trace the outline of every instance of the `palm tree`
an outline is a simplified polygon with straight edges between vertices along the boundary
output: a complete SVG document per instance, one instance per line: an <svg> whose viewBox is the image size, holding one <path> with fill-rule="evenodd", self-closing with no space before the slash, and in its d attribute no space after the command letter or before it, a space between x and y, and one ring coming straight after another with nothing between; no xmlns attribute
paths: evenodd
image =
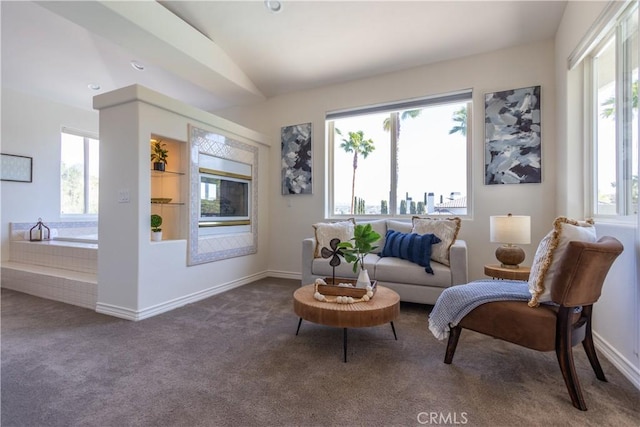
<svg viewBox="0 0 640 427"><path fill-rule="evenodd" d="M418 117L421 113L422 109L417 109L415 110L407 110L403 111L400 117L400 121L403 121L409 118L414 118ZM383 130L389 132L391 128L391 117L387 117L383 122ZM396 138L400 137L399 136L400 130L400 123L398 123L396 134ZM398 113L393 113L396 114Z"/></svg>
<svg viewBox="0 0 640 427"><path fill-rule="evenodd" d="M464 136L468 135L467 134L467 108L468 107L464 106L454 112L452 120L457 123L449 132L450 135L459 132Z"/></svg>
<svg viewBox="0 0 640 427"><path fill-rule="evenodd" d="M367 158L369 154L375 150L374 141L370 139L365 140L363 131L354 132L348 132L349 139L343 138L340 147L345 150L346 153L353 153L353 170L352 183L351 206L350 214L354 214L355 186L356 172L358 165L358 156L362 155L363 159ZM336 128L335 130L338 135L343 136L340 130Z"/></svg>
<svg viewBox="0 0 640 427"><path fill-rule="evenodd" d="M395 175L397 180L399 167L400 131L400 123L405 120L409 118L416 118L421 114L422 110L420 109L413 110L406 110L401 113L398 120L398 112L391 113L389 117L385 118L383 122L383 130L390 133L392 120L396 120L395 134L396 148L396 170Z"/></svg>

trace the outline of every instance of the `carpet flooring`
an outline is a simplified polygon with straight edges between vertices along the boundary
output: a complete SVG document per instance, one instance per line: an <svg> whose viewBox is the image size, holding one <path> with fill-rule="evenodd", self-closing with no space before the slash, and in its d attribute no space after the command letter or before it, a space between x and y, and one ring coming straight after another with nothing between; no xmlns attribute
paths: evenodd
<svg viewBox="0 0 640 427"><path fill-rule="evenodd" d="M348 363L342 361L342 330L303 321L298 337L295 333L298 320L292 310L292 293L298 286L298 281L267 278L143 321L132 322L98 314L93 311L3 289L1 320L1 426L401 426L440 425L497 426L638 426L640 418L640 392L601 355L600 359L609 382L598 382L580 346L575 348L576 366L589 411L583 412L573 408L553 353L539 353L464 330L452 365L443 364L445 343L435 339L427 328L429 306L403 303L395 325L399 340L394 340L390 325L349 330Z"/></svg>

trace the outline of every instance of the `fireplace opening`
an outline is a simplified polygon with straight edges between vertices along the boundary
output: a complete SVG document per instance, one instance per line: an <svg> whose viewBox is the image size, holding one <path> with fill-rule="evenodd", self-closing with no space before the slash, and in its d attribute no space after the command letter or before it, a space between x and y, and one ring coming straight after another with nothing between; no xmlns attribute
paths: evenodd
<svg viewBox="0 0 640 427"><path fill-rule="evenodd" d="M251 176L224 171L200 168L200 227L216 227L250 225L250 210Z"/></svg>

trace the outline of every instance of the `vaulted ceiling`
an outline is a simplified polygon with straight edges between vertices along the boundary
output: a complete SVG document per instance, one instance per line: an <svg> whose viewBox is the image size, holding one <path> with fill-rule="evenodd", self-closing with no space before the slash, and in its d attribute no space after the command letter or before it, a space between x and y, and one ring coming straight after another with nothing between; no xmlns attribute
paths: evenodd
<svg viewBox="0 0 640 427"><path fill-rule="evenodd" d="M363 78L408 68L553 38L562 17L566 1L283 1L280 13L269 12L262 1L82 1L2 2L2 86L91 110L93 95L137 83L208 111L257 102L280 94ZM131 65L132 60L145 68L140 72ZM90 84L100 85L100 90L89 89Z"/></svg>

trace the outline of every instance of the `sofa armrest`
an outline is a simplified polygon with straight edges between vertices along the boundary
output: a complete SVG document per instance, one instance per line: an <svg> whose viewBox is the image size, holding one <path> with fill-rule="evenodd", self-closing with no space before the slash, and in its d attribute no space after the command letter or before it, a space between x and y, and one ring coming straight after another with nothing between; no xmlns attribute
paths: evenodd
<svg viewBox="0 0 640 427"><path fill-rule="evenodd" d="M452 285L464 284L468 283L468 269L467 248L466 241L457 239L450 247L450 265L452 280Z"/></svg>
<svg viewBox="0 0 640 427"><path fill-rule="evenodd" d="M302 240L302 254L301 263L302 267L301 278L301 285L305 285L309 284L314 283L316 277L312 273L312 266L314 258L314 254L316 245L316 241L315 238L307 238Z"/></svg>

